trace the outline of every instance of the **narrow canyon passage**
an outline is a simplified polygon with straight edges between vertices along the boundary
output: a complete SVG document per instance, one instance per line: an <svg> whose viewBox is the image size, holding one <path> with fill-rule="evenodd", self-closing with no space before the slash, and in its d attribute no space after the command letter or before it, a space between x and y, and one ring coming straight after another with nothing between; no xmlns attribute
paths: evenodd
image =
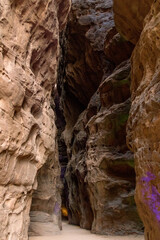
<svg viewBox="0 0 160 240"><path fill-rule="evenodd" d="M160 134L160 82L160 0L43 0L0 0L0 180L0 240L87 240L105 239L112 240L159 240L160 228Z"/></svg>
<svg viewBox="0 0 160 240"><path fill-rule="evenodd" d="M80 228L80 227L72 225L70 225L66 222L63 222L62 227L63 225L63 229L64 230L55 232L54 236L33 237L30 237L29 240L144 240L144 236L140 235L119 236L106 236L91 234L90 231L83 229Z"/></svg>
<svg viewBox="0 0 160 240"><path fill-rule="evenodd" d="M130 110L132 103L131 94L132 82L132 64L130 60L137 40L127 36L129 26L124 24L126 31L126 37L121 25L119 17L125 8L125 2L121 9L116 1L107 0L73 0L65 28L60 33L59 43L60 47L56 82L53 86L52 93L52 108L55 114L56 140L58 154L49 158L37 175L38 187L33 195L31 213L30 236L45 236L48 230L53 237L58 239L66 237L85 238L96 239L100 238L105 239L144 239L140 236L129 236L131 234L142 234L144 230L143 224L139 216L134 198L136 185L136 161L130 141L131 130L127 124L131 114ZM70 225L65 224L61 233L53 224L57 224L61 229L61 207L68 209L68 221ZM150 5L147 5L141 22L149 10ZM138 23L138 32L142 31L142 23ZM128 235L127 237L106 237L111 236ZM95 236L91 234L107 235L105 237ZM134 7L128 17L134 14ZM80 226L83 230L72 225Z"/></svg>

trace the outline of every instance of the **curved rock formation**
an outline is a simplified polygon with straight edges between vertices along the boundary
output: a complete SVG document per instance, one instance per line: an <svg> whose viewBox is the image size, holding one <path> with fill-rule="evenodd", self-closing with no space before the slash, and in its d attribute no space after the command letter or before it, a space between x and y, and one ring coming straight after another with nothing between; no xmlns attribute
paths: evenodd
<svg viewBox="0 0 160 240"><path fill-rule="evenodd" d="M66 120L65 137L66 144L68 145L72 134L72 129L76 122L80 114L87 106L90 100L90 99L97 89L101 81L104 72L110 72L113 67L113 64L109 63L106 59L103 51L103 47L107 31L114 26L113 14L112 9L112 1L98 0L88 1L82 0L72 0L72 6L66 30L65 37L63 35L63 60L65 57L65 72L63 75L61 83L62 92L61 95L63 95L61 99L63 103L63 108Z"/></svg>
<svg viewBox="0 0 160 240"><path fill-rule="evenodd" d="M143 22L145 17L149 11L153 0L140 0L142 1L136 0L132 1L128 0L114 0L114 16L116 27L119 33L126 39L134 44L136 44L140 36L140 34L143 29Z"/></svg>
<svg viewBox="0 0 160 240"><path fill-rule="evenodd" d="M113 14L112 9L112 1L110 0L107 1L103 0L99 1L95 0L91 1L79 0L74 0L72 3L72 7L71 12L69 16L66 47L67 49L66 63L67 61L65 80L68 85L69 89L76 98L78 98L79 102L85 106L87 105L91 97L97 89L99 85L103 75L104 70L110 67L109 63L107 64L105 57L104 59L103 47L106 34L109 29L114 26Z"/></svg>
<svg viewBox="0 0 160 240"><path fill-rule="evenodd" d="M112 1L97 0L91 1L90 0L84 1L74 0L71 11L64 42L65 69L63 73L63 78L60 82L61 89L61 101L63 105L66 127L64 134L68 152L69 161L66 175L69 191L69 222L73 224L77 224L84 228L91 229L92 233L107 234L126 234L135 232L141 232L142 226L136 210L134 199L135 177L133 155L126 146L126 124L128 117L130 106L130 62L128 61L133 49L133 45L122 38L116 31L113 20Z"/></svg>
<svg viewBox="0 0 160 240"><path fill-rule="evenodd" d="M134 199L135 180L136 178L136 200L140 215L145 225L145 240L158 240L160 231L159 140L158 132L160 125L159 116L160 34L160 2L151 0L134 1L124 0L114 0L114 17L113 15L113 0L73 0L67 27L65 27L70 6L70 0L8 0L0 2L0 134L0 236L0 240L28 240L29 212L31 217L30 230L31 235L53 234L58 225L61 229L61 200L60 193L62 185L60 178L60 168L58 158L57 137L59 146L60 162L63 166L61 176L64 181L64 172L67 164L66 177L68 188L64 192L62 201L69 211L69 222L75 224L99 234L124 234L141 232L143 227L136 210ZM54 109L57 114L57 126L59 130L57 134L55 123ZM59 69L57 67L60 54ZM68 190L68 198L64 195ZM132 53L131 64L129 59Z"/></svg>
<svg viewBox="0 0 160 240"><path fill-rule="evenodd" d="M129 62L125 62L116 68L112 75L103 81L99 88L98 92L93 97L86 110L82 113L73 129L72 139L69 152L71 157L67 168L67 172L66 176L69 190L69 222L73 224L77 224L84 228L91 229L93 233L106 234L119 234L121 235L136 232L141 232L142 225L136 211L134 200L135 176L133 155L128 149L126 145L126 133L125 128L128 117L130 106L129 96L130 96L129 88L130 84L130 66Z"/></svg>
<svg viewBox="0 0 160 240"><path fill-rule="evenodd" d="M128 135L128 144L135 154L135 159L137 179L136 190L136 201L140 214L145 226L145 240L152 240L159 239L160 231L160 197L159 174L160 168L159 145L160 139L159 134L160 120L160 104L159 100L160 94L160 84L159 79L160 69L159 65L160 57L160 2L155 0L150 12L147 16L145 21L145 25L138 43L134 51L132 58L132 63L133 67L132 72L132 83L131 87L132 93L132 103L127 131Z"/></svg>
<svg viewBox="0 0 160 240"><path fill-rule="evenodd" d="M92 232L102 234L113 234L124 235L133 232L140 232L142 227L136 211L136 207L134 201L135 175L133 154L128 149L126 145L126 133L125 128L128 117L130 106L129 96L130 94L129 89L130 75L130 64L125 62L118 67L108 78L103 81L99 88L100 95L101 107L97 114L92 117L87 124L89 132L87 143L87 154L86 158L87 172L86 180L89 186L88 187L92 209L94 216L94 220L92 226Z"/></svg>
<svg viewBox="0 0 160 240"><path fill-rule="evenodd" d="M112 28L108 33L105 40L104 47L104 52L108 60L109 60L116 65L120 64L121 62L126 60L130 58L132 52L134 47L131 43L127 41L118 33L117 32L115 28Z"/></svg>
<svg viewBox="0 0 160 240"><path fill-rule="evenodd" d="M51 172L54 165L57 170L58 163L55 157L56 153L56 144L55 140L56 130L54 122L54 114L51 108L50 100L51 98L51 91L57 75L57 62L59 51L59 30L63 27L69 8L69 0L63 1L44 1L40 0L34 1L29 0L17 1L11 1L7 0L0 3L0 31L1 35L0 40L0 74L1 78L0 83L0 153L1 157L0 166L0 219L1 223L0 228L0 240L24 240L28 239L29 214L32 198L33 190L37 188L37 171L46 161ZM56 186L55 172L53 182ZM56 198L52 193L51 195Z"/></svg>

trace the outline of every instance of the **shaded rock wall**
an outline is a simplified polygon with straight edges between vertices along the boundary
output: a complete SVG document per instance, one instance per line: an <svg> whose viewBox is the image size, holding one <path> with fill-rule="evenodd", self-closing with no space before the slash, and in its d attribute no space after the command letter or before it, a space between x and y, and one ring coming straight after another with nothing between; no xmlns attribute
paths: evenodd
<svg viewBox="0 0 160 240"><path fill-rule="evenodd" d="M37 184L39 189L43 189L42 183L44 169L40 170L37 183L37 172L46 161L48 172L52 172L52 177L47 176L53 182L55 189L58 166L58 162L56 157L56 128L54 122L54 115L50 103L52 87L55 81L57 74L57 63L59 51L59 31L63 26L66 19L69 6L69 1L43 1L39 0L35 1L7 1L0 1L0 31L1 35L0 42L0 119L0 153L1 157L0 166L0 219L1 223L0 228L0 239L4 240L8 239L13 240L23 240L28 239L29 214L32 198L33 190L37 188ZM45 196L45 200L51 199L51 194L54 205L55 191L51 190L50 196ZM50 211L48 205L40 210ZM55 166L55 172L51 171L53 166Z"/></svg>
<svg viewBox="0 0 160 240"><path fill-rule="evenodd" d="M93 1L81 1L75 0L73 1L65 38L65 67L63 79L59 83L61 96L66 124L66 128L63 134L67 147L69 161L67 169L66 177L69 189L69 222L73 224L77 224L84 228L91 229L93 233L108 234L126 234L136 232L141 232L142 226L136 210L134 199L135 177L133 154L129 150L126 145L126 123L128 118L130 106L130 64L128 60L133 50L134 46L121 37L115 28L113 17L112 5L112 1L95 0ZM67 96L72 96L72 100Z"/></svg>
<svg viewBox="0 0 160 240"><path fill-rule="evenodd" d="M86 131L85 126L86 111L84 111L79 117L73 129L72 142L70 149L70 154L71 158L69 159L69 163L68 163L66 176L69 192L68 198L69 200L69 223L74 224L80 225L80 227L88 229L91 229L93 220L93 213L89 196L88 189L88 184L85 180L87 174L86 157L86 144L88 132Z"/></svg>
<svg viewBox="0 0 160 240"><path fill-rule="evenodd" d="M64 136L65 138L66 144L69 144L73 127L77 120L80 113L86 108L89 101L91 97L97 89L104 73L104 72L108 72L114 67L109 63L104 56L103 45L105 38L106 33L114 24L111 6L112 6L112 1L81 1L72 1L72 10L70 14L63 44L65 47L65 73L61 83L62 89L61 95L63 95L62 99L64 112L66 119L67 117L65 132Z"/></svg>
<svg viewBox="0 0 160 240"><path fill-rule="evenodd" d="M70 211L69 218L70 223L78 224L84 228L91 229L93 233L108 234L126 234L136 232L141 232L142 225L136 211L134 200L135 176L133 154L128 149L126 145L126 133L125 129L130 107L129 93L130 79L130 63L127 61L118 66L111 75L102 82L97 92L92 98L86 110L82 113L73 129L73 134L70 151L71 157L68 165L66 177L69 189L69 207Z"/></svg>
<svg viewBox="0 0 160 240"><path fill-rule="evenodd" d="M61 107L60 103L60 99L57 88L57 84L56 87L55 86L53 94L54 96L55 108L54 108L56 116L57 135L58 150L59 156L59 161L61 169L60 177L61 199L61 209L65 208L66 209L68 202L68 190L65 178L65 174L68 162L67 152L67 148L63 137L62 134L65 128L66 123L63 114L63 110ZM59 75L63 74L61 73L59 73ZM61 216L64 217L68 217L66 216ZM59 70L57 71L59 72ZM60 67L59 68L60 70Z"/></svg>

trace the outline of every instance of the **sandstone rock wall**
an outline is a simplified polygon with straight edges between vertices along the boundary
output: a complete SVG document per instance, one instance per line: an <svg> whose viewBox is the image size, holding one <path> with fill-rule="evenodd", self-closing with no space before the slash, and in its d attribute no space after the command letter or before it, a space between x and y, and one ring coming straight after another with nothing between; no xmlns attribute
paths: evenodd
<svg viewBox="0 0 160 240"><path fill-rule="evenodd" d="M133 53L132 60L132 82L131 86L132 94L132 103L127 131L128 133L128 144L134 152L135 158L137 180L136 191L136 201L140 215L144 223L145 229L145 240L152 240L159 239L160 229L160 213L159 209L160 203L159 170L160 172L159 164L160 160L159 153L159 135L160 119L159 121L160 113L160 107L159 102L160 90L159 75L160 71L159 64L160 59L159 50L160 42L159 38L160 34L160 5L159 1L155 1L150 11L145 20L145 25L139 40Z"/></svg>
<svg viewBox="0 0 160 240"><path fill-rule="evenodd" d="M145 17L149 11L151 7L153 0L140 0L142 1L136 0L132 1L128 0L114 0L114 16L116 27L119 33L126 39L134 44L136 44L139 39L141 33L143 29L143 22Z"/></svg>
<svg viewBox="0 0 160 240"><path fill-rule="evenodd" d="M76 124L75 125L73 131L73 138L72 136L73 141L70 149L70 153L71 157L68 164L67 169L66 177L69 191L68 200L69 198L69 223L74 224L80 225L80 227L85 228L90 230L92 227L93 217L93 213L91 204L88 191L88 184L85 180L87 174L86 157L86 146L87 136L88 132L86 131L85 126L86 111L84 111L79 117Z"/></svg>
<svg viewBox="0 0 160 240"><path fill-rule="evenodd" d="M126 133L125 129L130 107L129 93L130 79L130 63L127 61L118 66L112 74L102 82L97 92L92 98L86 110L82 113L73 129L73 134L70 152L71 156L68 166L66 175L69 191L69 207L70 211L69 218L70 223L78 224L84 228L91 229L93 233L106 234L124 234L141 232L142 225L136 211L136 207L134 201L135 175L133 154L128 149L126 145Z"/></svg>
<svg viewBox="0 0 160 240"><path fill-rule="evenodd" d="M159 137L158 133L159 127L159 39L160 31L159 33L160 19L160 5L159 1L147 1L136 3L136 0L132 3L128 1L115 1L114 11L115 9L115 20L119 30L128 39L136 43L137 43L132 55L131 93L131 101L132 101L127 128L127 140L129 148L134 152L136 175L136 196L135 194L136 201L140 215L145 227L145 240L152 240L159 239L160 219L159 204L160 206L159 171ZM125 12L133 12L137 10L132 16L136 15L135 19L133 20L130 15ZM133 38L133 32L136 38ZM132 6L134 4L134 9Z"/></svg>
<svg viewBox="0 0 160 240"><path fill-rule="evenodd" d="M33 190L37 188L37 172L45 162L52 173L53 164L58 172L58 164L56 156L56 130L54 120L54 116L50 103L52 86L55 82L57 74L57 63L59 51L59 31L63 26L66 19L69 7L69 1L43 1L39 0L35 1L31 0L25 1L11 1L8 0L4 1L0 1L0 68L0 151L1 158L0 163L0 218L1 223L0 228L0 240L23 240L28 239L29 214L32 198ZM53 179L54 189L56 184L56 174L54 171ZM39 174L38 181L41 175L43 180L43 174ZM52 198L56 197L54 191Z"/></svg>
<svg viewBox="0 0 160 240"><path fill-rule="evenodd" d="M108 234L124 234L136 232L141 232L142 225L136 211L134 200L135 176L133 155L126 146L126 124L128 117L130 106L130 64L128 60L133 50L134 46L118 34L115 28L112 9L112 1L94 0L81 1L75 0L73 1L65 38L65 67L64 76L60 83L61 89L61 101L63 104L64 114L66 122L66 128L64 132L64 137L67 146L69 161L66 176L69 189L69 222L73 224L77 224L84 228L91 229L93 233ZM67 97L72 95L73 102Z"/></svg>
<svg viewBox="0 0 160 240"><path fill-rule="evenodd" d="M97 89L103 76L104 72L110 72L113 67L104 57L103 46L105 39L106 32L114 25L112 9L111 10L112 1L107 1L102 0L97 2L96 0L92 1L76 0L72 2L72 10L70 14L65 35L65 40L63 43L65 55L65 73L61 84L62 88L62 98L64 113L67 119L66 123L65 136L65 140L67 145L69 142L71 137L72 129L78 118L81 112L86 108L91 97Z"/></svg>
<svg viewBox="0 0 160 240"><path fill-rule="evenodd" d="M160 5L159 1L147 0L140 1L114 0L114 14L113 18L112 0L72 0L72 7L67 26L61 37L62 51L59 71L57 68L60 51L59 46L59 33L65 26L70 6L70 0L22 0L0 1L0 153L0 240L28 240L29 213L31 208L30 233L35 235L52 234L55 230L53 222L61 227L60 210L61 203L60 194L60 183L59 179L60 171L56 138L57 135L53 110L54 105L51 93L58 76L58 90L60 94L60 103L63 107L66 125L65 130L62 136L65 141L69 161L66 174L69 191L69 222L90 230L94 233L107 234L124 234L141 232L142 224L138 216L134 200L135 176L136 169L136 203L145 227L145 240L158 240L160 228L159 159L159 65ZM43 228L47 222L49 229ZM132 53L131 66L129 59ZM126 144L126 133L128 146Z"/></svg>
<svg viewBox="0 0 160 240"><path fill-rule="evenodd" d="M87 126L89 132L89 136L87 142L87 154L86 158L87 172L86 180L88 183L88 189L94 216L94 220L92 224L92 232L102 234L114 234L123 235L135 232L141 232L142 226L136 211L136 207L134 201L135 175L133 154L128 149L126 145L126 133L125 129L130 107L129 91L130 79L130 62L124 62L119 66L117 67L111 75L102 82L99 88L101 107L99 111L88 121Z"/></svg>

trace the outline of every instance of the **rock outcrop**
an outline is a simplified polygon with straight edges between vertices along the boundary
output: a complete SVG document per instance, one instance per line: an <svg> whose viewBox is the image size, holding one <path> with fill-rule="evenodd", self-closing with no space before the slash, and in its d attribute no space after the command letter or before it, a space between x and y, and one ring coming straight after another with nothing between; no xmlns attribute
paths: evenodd
<svg viewBox="0 0 160 240"><path fill-rule="evenodd" d="M144 223L145 229L145 240L152 240L159 239L160 231L160 197L159 174L160 168L159 145L160 111L159 113L160 105L159 99L160 95L160 84L159 79L160 69L159 65L160 57L160 29L160 5L159 1L154 1L151 9L145 20L145 25L140 37L139 41L133 53L132 60L132 82L131 86L132 96L132 103L127 131L128 135L128 144L134 152L135 158L137 180L136 189L136 201L140 215Z"/></svg>
<svg viewBox="0 0 160 240"><path fill-rule="evenodd" d="M30 0L26 1L11 1L8 0L0 2L0 31L1 35L0 40L0 117L0 153L1 157L0 166L0 240L24 240L28 239L29 212L32 200L32 192L36 189L38 183L38 192L35 196L43 201L45 206L41 206L39 210L51 212L57 197L55 187L57 183L57 173L59 164L56 155L56 131L54 115L50 102L51 98L51 92L57 76L57 63L59 51L59 32L62 28L66 20L70 4L69 0L61 1L43 1L39 0L35 1ZM39 192L43 191L45 182L50 182L52 185L51 189L48 188L42 199ZM45 162L45 167L40 170L37 183L37 172ZM46 180L46 169L49 174ZM52 204L48 203L52 200Z"/></svg>
<svg viewBox="0 0 160 240"><path fill-rule="evenodd" d="M136 211L134 200L135 176L133 155L126 146L126 125L129 113L130 105L130 63L128 59L133 51L134 46L121 37L115 28L113 17L112 5L112 1L97 0L91 1L82 1L74 0L72 6L64 42L65 69L63 73L63 78L59 83L61 90L60 90L66 124L66 128L64 132L64 138L66 142L69 160L66 175L69 191L69 222L73 224L77 224L84 228L91 229L92 233L107 234L126 234L136 232L141 232L142 225Z"/></svg>

